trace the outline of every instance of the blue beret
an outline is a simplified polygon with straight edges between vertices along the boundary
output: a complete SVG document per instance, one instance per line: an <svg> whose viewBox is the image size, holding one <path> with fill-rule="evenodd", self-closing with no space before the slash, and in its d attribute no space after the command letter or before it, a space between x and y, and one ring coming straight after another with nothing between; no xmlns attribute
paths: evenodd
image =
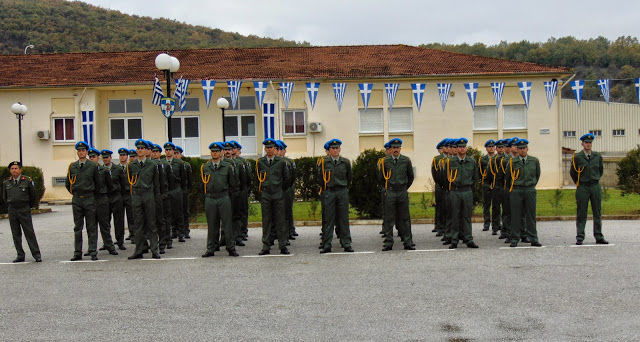
<svg viewBox="0 0 640 342"><path fill-rule="evenodd" d="M510 147L518 142L519 138L518 137L514 137L510 139L509 139L506 145L508 147Z"/></svg>
<svg viewBox="0 0 640 342"><path fill-rule="evenodd" d="M175 145L171 142L166 142L163 146L165 150L170 149L175 149Z"/></svg>
<svg viewBox="0 0 640 342"><path fill-rule="evenodd" d="M149 140L145 140L145 141L147 145L147 149L149 149L153 148L154 144L153 142Z"/></svg>
<svg viewBox="0 0 640 342"><path fill-rule="evenodd" d="M325 150L329 150L329 141L327 141L323 146Z"/></svg>
<svg viewBox="0 0 640 342"><path fill-rule="evenodd" d="M214 142L209 145L209 149L212 151L219 151L223 150L224 147L221 142Z"/></svg>
<svg viewBox="0 0 640 342"><path fill-rule="evenodd" d="M331 147L338 147L342 145L342 141L334 138L335 139L332 139L328 142L328 146Z"/></svg>
<svg viewBox="0 0 640 342"><path fill-rule="evenodd" d="M528 146L529 142L527 139L519 139L516 144L517 147L521 148L521 147L523 148Z"/></svg>
<svg viewBox="0 0 640 342"><path fill-rule="evenodd" d="M456 145L459 147L466 147L468 142L468 139L464 138L461 138L456 141Z"/></svg>
<svg viewBox="0 0 640 342"><path fill-rule="evenodd" d="M175 149L181 153L185 152L184 151L183 148L177 145L175 145Z"/></svg>
<svg viewBox="0 0 640 342"><path fill-rule="evenodd" d="M504 147L505 143L504 140L500 139L502 140L497 140L495 143L496 146L500 147Z"/></svg>
<svg viewBox="0 0 640 342"><path fill-rule="evenodd" d="M16 165L20 168L22 168L22 164L18 161L11 161L13 162L9 163L8 168L10 168L15 165Z"/></svg>
<svg viewBox="0 0 640 342"><path fill-rule="evenodd" d="M129 150L126 148L123 147L118 149L118 154L123 155L127 155L129 154Z"/></svg>
<svg viewBox="0 0 640 342"><path fill-rule="evenodd" d="M135 149L131 149L130 151L129 149L129 156L137 156L137 151Z"/></svg>
<svg viewBox="0 0 640 342"><path fill-rule="evenodd" d="M91 156L93 155L98 156L100 154L100 150L99 152L98 150L94 148L90 148L88 151L88 155Z"/></svg>
<svg viewBox="0 0 640 342"><path fill-rule="evenodd" d="M76 150L81 149L89 149L89 144L84 141L80 141L75 144L75 148Z"/></svg>
<svg viewBox="0 0 640 342"><path fill-rule="evenodd" d="M588 142L592 142L595 138L595 137L592 133L589 133L585 134L581 137L580 138L581 141Z"/></svg>
<svg viewBox="0 0 640 342"><path fill-rule="evenodd" d="M443 148L443 147L448 139L444 138L446 139L441 140L437 145L436 148L439 149Z"/></svg>
<svg viewBox="0 0 640 342"><path fill-rule="evenodd" d="M494 146L496 145L496 141L492 140L494 139L489 139L485 144L484 146L487 147Z"/></svg>
<svg viewBox="0 0 640 342"><path fill-rule="evenodd" d="M242 149L242 147L237 141L233 140L229 141L234 145L235 148Z"/></svg>
<svg viewBox="0 0 640 342"><path fill-rule="evenodd" d="M159 147L161 146L157 144L153 144L151 148L153 152L154 151L157 151L162 152L162 147Z"/></svg>
<svg viewBox="0 0 640 342"><path fill-rule="evenodd" d="M403 142L402 141L400 138L395 138L389 141L390 148L391 147L401 147Z"/></svg>
<svg viewBox="0 0 640 342"><path fill-rule="evenodd" d="M112 151L107 149L104 149L100 151L100 155L103 157L107 157L112 155L113 153Z"/></svg>
<svg viewBox="0 0 640 342"><path fill-rule="evenodd" d="M227 150L228 149L232 149L234 148L234 144L230 143L232 142L226 141L228 142L221 142L221 143L223 147L223 149Z"/></svg>
<svg viewBox="0 0 640 342"><path fill-rule="evenodd" d="M134 144L136 147L137 148L147 148L147 143L146 141L142 139L137 139Z"/></svg>
<svg viewBox="0 0 640 342"><path fill-rule="evenodd" d="M273 147L277 146L277 144L275 140L271 138L267 138L261 143L266 147Z"/></svg>
<svg viewBox="0 0 640 342"><path fill-rule="evenodd" d="M281 140L277 140L277 144L278 144L280 149L286 149L288 147L285 142Z"/></svg>

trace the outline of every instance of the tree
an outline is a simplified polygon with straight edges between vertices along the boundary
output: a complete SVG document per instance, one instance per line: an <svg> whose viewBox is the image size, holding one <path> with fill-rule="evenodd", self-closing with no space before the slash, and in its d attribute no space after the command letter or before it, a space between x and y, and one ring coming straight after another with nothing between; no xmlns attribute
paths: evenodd
<svg viewBox="0 0 640 342"><path fill-rule="evenodd" d="M386 152L373 149L367 149L359 155L352 165L352 181L349 190L350 205L355 209L360 217L367 218L382 218L381 194L381 190L377 181L377 164L379 159L386 156Z"/></svg>

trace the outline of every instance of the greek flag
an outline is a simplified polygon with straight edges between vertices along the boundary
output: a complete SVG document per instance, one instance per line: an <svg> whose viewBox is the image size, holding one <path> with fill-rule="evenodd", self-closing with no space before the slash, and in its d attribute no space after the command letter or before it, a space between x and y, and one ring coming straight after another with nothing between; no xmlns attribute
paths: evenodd
<svg viewBox="0 0 640 342"><path fill-rule="evenodd" d="M637 93L639 103L640 105L640 78L635 78L636 93Z"/></svg>
<svg viewBox="0 0 640 342"><path fill-rule="evenodd" d="M207 108L209 108L210 103L213 92L216 82L217 81L211 80L202 80L201 82L203 90Z"/></svg>
<svg viewBox="0 0 640 342"><path fill-rule="evenodd" d="M339 111L341 110L341 108L346 90L347 84L348 83L333 83L332 85L337 103Z"/></svg>
<svg viewBox="0 0 640 342"><path fill-rule="evenodd" d="M530 82L517 82L518 85L525 103L527 110L529 106L531 90L532 83Z"/></svg>
<svg viewBox="0 0 640 342"><path fill-rule="evenodd" d="M287 109L290 101L292 92L294 87L294 82L286 82L284 83L280 83L281 90L283 98L285 105L285 109Z"/></svg>
<svg viewBox="0 0 640 342"><path fill-rule="evenodd" d="M580 106L582 94L583 94L584 86L584 80L579 80L575 81L571 81L570 83L572 91L573 90L577 103L578 107Z"/></svg>
<svg viewBox="0 0 640 342"><path fill-rule="evenodd" d="M597 83L600 89L607 104L609 104L610 96L610 80L608 79L598 79Z"/></svg>
<svg viewBox="0 0 640 342"><path fill-rule="evenodd" d="M418 84L411 84L412 91L413 93L417 108L420 111L426 84L416 83Z"/></svg>
<svg viewBox="0 0 640 342"><path fill-rule="evenodd" d="M188 89L190 82L190 80L181 78L180 90L179 105L181 112L184 112L184 110L186 106L186 94L188 93Z"/></svg>
<svg viewBox="0 0 640 342"><path fill-rule="evenodd" d="M450 92L452 85L453 84L447 83L448 84L442 83L438 83L437 86L442 106L443 111L444 113L445 108Z"/></svg>
<svg viewBox="0 0 640 342"><path fill-rule="evenodd" d="M232 103L232 105L231 109L236 109L236 104L238 99L239 93L241 87L242 81L227 81L229 91Z"/></svg>
<svg viewBox="0 0 640 342"><path fill-rule="evenodd" d="M390 112L392 108L399 88L399 84L395 83L395 84L386 83L385 86L386 93L389 105L389 110Z"/></svg>
<svg viewBox="0 0 640 342"><path fill-rule="evenodd" d="M360 92L362 99L365 111L368 109L368 105L370 98L373 86L373 83L360 83L359 86Z"/></svg>
<svg viewBox="0 0 640 342"><path fill-rule="evenodd" d="M254 82L253 81L256 94L256 96L260 107L261 109L263 104L268 82Z"/></svg>
<svg viewBox="0 0 640 342"><path fill-rule="evenodd" d="M475 109L475 105L477 96L477 94L479 83L466 83L464 84L471 106L473 111Z"/></svg>
<svg viewBox="0 0 640 342"><path fill-rule="evenodd" d="M319 89L320 83L312 83L308 82L310 83L306 83L306 86L310 102L312 109L314 109L315 104L317 96Z"/></svg>
<svg viewBox="0 0 640 342"><path fill-rule="evenodd" d="M491 86L494 96L496 103L496 107L499 108L502 98L505 84L504 82L500 83L493 83L492 81Z"/></svg>
<svg viewBox="0 0 640 342"><path fill-rule="evenodd" d="M275 121L275 103L264 103L262 107L263 109L264 139L270 138L274 139Z"/></svg>
<svg viewBox="0 0 640 342"><path fill-rule="evenodd" d="M552 81L548 82L544 82L544 85L547 98L548 102L549 109L551 108L557 89L558 82L556 81Z"/></svg>
<svg viewBox="0 0 640 342"><path fill-rule="evenodd" d="M178 101L181 96L181 86L183 78L182 75L179 79L175 79L175 86L176 86L173 94L173 98L178 99Z"/></svg>
<svg viewBox="0 0 640 342"><path fill-rule="evenodd" d="M154 81L154 87L152 99L152 104L156 105L160 105L160 101L164 96L161 85L158 78L156 73L156 75L154 75L155 80Z"/></svg>
<svg viewBox="0 0 640 342"><path fill-rule="evenodd" d="M94 111L82 111L82 121L83 135L84 141L88 143L90 147L94 147Z"/></svg>

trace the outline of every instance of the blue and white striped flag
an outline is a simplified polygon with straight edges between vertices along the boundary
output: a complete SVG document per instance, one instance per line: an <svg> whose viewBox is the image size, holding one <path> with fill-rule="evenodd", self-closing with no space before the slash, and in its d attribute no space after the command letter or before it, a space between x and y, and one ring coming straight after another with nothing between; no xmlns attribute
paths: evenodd
<svg viewBox="0 0 640 342"><path fill-rule="evenodd" d="M186 96L188 92L188 88L190 83L190 80L186 79L182 79L181 86L180 84L181 90L181 95L179 98L179 106L181 110L182 113L186 107Z"/></svg>
<svg viewBox="0 0 640 342"><path fill-rule="evenodd" d="M452 85L453 84L447 83L438 83L437 85L438 91L440 98L443 111L444 113L445 108L450 92Z"/></svg>
<svg viewBox="0 0 640 342"><path fill-rule="evenodd" d="M95 147L94 142L94 111L82 111L82 121L83 135L84 141L88 143L90 147Z"/></svg>
<svg viewBox="0 0 640 342"><path fill-rule="evenodd" d="M207 108L209 108L212 96L216 82L215 80L202 80L201 82Z"/></svg>
<svg viewBox="0 0 640 342"><path fill-rule="evenodd" d="M263 109L263 115L264 137L265 139L269 138L274 139L275 123L275 103L264 103L262 107Z"/></svg>
<svg viewBox="0 0 640 342"><path fill-rule="evenodd" d="M268 82L254 82L253 81L257 99L259 104L259 107L262 108L266 91L268 84Z"/></svg>
<svg viewBox="0 0 640 342"><path fill-rule="evenodd" d="M417 108L420 111L426 84L418 83L414 84L411 84L412 91L413 93Z"/></svg>
<svg viewBox="0 0 640 342"><path fill-rule="evenodd" d="M232 103L232 105L231 109L236 109L236 104L238 99L239 93L241 87L242 81L227 81L229 91Z"/></svg>
<svg viewBox="0 0 640 342"><path fill-rule="evenodd" d="M610 96L610 80L608 79L600 79L596 81L600 89L607 104L609 104Z"/></svg>
<svg viewBox="0 0 640 342"><path fill-rule="evenodd" d="M333 83L332 85L337 103L339 111L341 110L341 108L346 90L347 84L348 83Z"/></svg>
<svg viewBox="0 0 640 342"><path fill-rule="evenodd" d="M385 89L388 101L389 107L389 111L392 110L399 87L399 83L386 83L385 85Z"/></svg>
<svg viewBox="0 0 640 342"><path fill-rule="evenodd" d="M158 78L156 73L156 75L154 75L155 80L154 81L154 87L152 99L152 104L156 105L160 105L160 101L164 96L164 94L160 83Z"/></svg>
<svg viewBox="0 0 640 342"><path fill-rule="evenodd" d="M635 78L636 93L637 93L639 105L640 103L640 78Z"/></svg>
<svg viewBox="0 0 640 342"><path fill-rule="evenodd" d="M287 82L283 83L280 83L280 86L285 106L285 109L287 109L290 101L292 92L294 87L294 82Z"/></svg>
<svg viewBox="0 0 640 342"><path fill-rule="evenodd" d="M505 84L504 82L498 83L493 83L492 81L491 85L492 91L493 92L496 103L496 107L499 108L502 98Z"/></svg>
<svg viewBox="0 0 640 342"><path fill-rule="evenodd" d="M315 104L319 89L320 83L318 82L314 83L310 82L309 81L306 85L307 90L310 102L312 109L314 109Z"/></svg>
<svg viewBox="0 0 640 342"><path fill-rule="evenodd" d="M578 107L580 106L581 102L581 98L583 93L584 87L584 80L578 80L576 81L571 81L570 83L572 91L573 90L577 103Z"/></svg>
<svg viewBox="0 0 640 342"><path fill-rule="evenodd" d="M517 82L518 86L520 90L525 103L527 110L529 107L530 97L532 84L531 82Z"/></svg>
<svg viewBox="0 0 640 342"><path fill-rule="evenodd" d="M554 100L557 89L558 82L556 81L552 81L546 82L545 80L544 85L546 94L548 102L549 109L550 109Z"/></svg>
<svg viewBox="0 0 640 342"><path fill-rule="evenodd" d="M365 111L368 109L368 105L370 98L373 86L373 83L359 83L359 88L363 103Z"/></svg>
<svg viewBox="0 0 640 342"><path fill-rule="evenodd" d="M475 105L477 96L477 94L479 83L466 83L464 84L471 106L473 111L475 109Z"/></svg>
<svg viewBox="0 0 640 342"><path fill-rule="evenodd" d="M181 96L181 86L183 78L182 75L179 79L175 79L175 89L173 94L173 98L179 100Z"/></svg>

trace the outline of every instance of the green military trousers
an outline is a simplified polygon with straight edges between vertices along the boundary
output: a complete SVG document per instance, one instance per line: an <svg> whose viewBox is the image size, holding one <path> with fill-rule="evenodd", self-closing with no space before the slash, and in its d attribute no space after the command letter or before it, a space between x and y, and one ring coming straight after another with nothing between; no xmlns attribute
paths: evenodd
<svg viewBox="0 0 640 342"><path fill-rule="evenodd" d="M323 211L325 214L325 221L322 230L322 247L330 250L333 237L334 226L343 248L351 247L351 238L349 224L349 200L348 189L345 187L338 189L328 189L323 192L324 199L323 202Z"/></svg>
<svg viewBox="0 0 640 342"><path fill-rule="evenodd" d="M509 239L513 242L519 242L520 238L525 236L529 238L531 242L538 242L538 239L536 225L536 201L537 193L534 186L526 187L519 187L515 186L510 194L511 223Z"/></svg>
<svg viewBox="0 0 640 342"><path fill-rule="evenodd" d="M25 253L22 247L22 234L24 231L24 235L31 252L32 256L36 259L41 257L41 255L32 222L31 210L28 204L23 206L9 206L8 211L10 226L12 234L14 245L19 259L25 259Z"/></svg>
<svg viewBox="0 0 640 342"><path fill-rule="evenodd" d="M104 194L100 194L95 196L96 208L96 221L99 227L99 231L103 242L103 246L110 251L115 250L114 244L111 235L111 226L110 205L108 195Z"/></svg>
<svg viewBox="0 0 640 342"><path fill-rule="evenodd" d="M495 233L501 229L500 225L501 219L501 192L499 188L491 189L490 185L485 184L482 189L483 197L483 209L484 229L488 230L490 226Z"/></svg>
<svg viewBox="0 0 640 342"><path fill-rule="evenodd" d="M601 218L602 189L599 183L588 185L584 185L580 183L576 190L575 196L577 207L577 215L576 222L577 232L576 241L583 241L585 237L585 229L589 202L591 202L591 206L593 215L593 233L596 241L604 240L604 237L602 233L602 216Z"/></svg>
<svg viewBox="0 0 640 342"><path fill-rule="evenodd" d="M86 227L88 242L88 251L91 256L97 255L97 237L96 208L96 201L93 193L80 194L74 193L72 200L72 208L74 220L74 256L82 256L82 248L83 242L82 231L86 220Z"/></svg>
<svg viewBox="0 0 640 342"><path fill-rule="evenodd" d="M503 235L507 238L509 238L511 229L511 199L510 201L511 194L508 189L501 188L502 200L502 228L501 235Z"/></svg>
<svg viewBox="0 0 640 342"><path fill-rule="evenodd" d="M393 236L393 226L395 225L405 247L409 247L413 245L411 229L411 225L409 209L409 201L408 192L405 190L396 191L387 189L384 196L384 214L383 225L384 247L392 247L394 243Z"/></svg>
<svg viewBox="0 0 640 342"><path fill-rule="evenodd" d="M457 244L460 238L466 243L472 243L473 239L471 227L471 217L473 209L473 193L470 187L463 190L452 190L449 195L450 196L451 226L451 244Z"/></svg>
<svg viewBox="0 0 640 342"><path fill-rule="evenodd" d="M185 233L185 236L188 236L190 233L189 223L190 217L190 210L189 206L190 206L189 194L189 190L187 189L183 189L182 192L182 210L183 220L182 229Z"/></svg>
<svg viewBox="0 0 640 342"><path fill-rule="evenodd" d="M227 194L216 196L205 194L205 212L207 220L208 229L207 234L207 252L213 253L217 247L224 242L220 240L221 227L224 234L224 241L227 251L235 249L235 241L233 233L232 213L231 210L232 206L230 196Z"/></svg>
<svg viewBox="0 0 640 342"><path fill-rule="evenodd" d="M149 247L152 253L154 254L158 253L158 238L156 224L156 206L155 197L152 189L145 190L135 189L134 188L132 198L132 207L134 215L135 229L135 240L136 248L134 254L138 255L143 253L143 251L146 247L148 239L149 241Z"/></svg>
<svg viewBox="0 0 640 342"><path fill-rule="evenodd" d="M117 245L123 245L125 241L125 230L124 226L125 222L125 218L124 203L122 198L119 193L118 195L113 195L109 197L109 208L110 214L113 218L114 234Z"/></svg>
<svg viewBox="0 0 640 342"><path fill-rule="evenodd" d="M444 233L445 229L446 221L445 194L445 190L438 185L435 185L435 201L436 205L435 210L435 220L434 225L437 233L441 232Z"/></svg>
<svg viewBox="0 0 640 342"><path fill-rule="evenodd" d="M444 193L444 215L444 236L445 240L450 240L452 235L452 224L453 218L451 210L451 192L446 189Z"/></svg>
<svg viewBox="0 0 640 342"><path fill-rule="evenodd" d="M279 249L285 248L288 240L288 227L285 226L284 211L284 193L282 192L276 194L267 194L263 193L261 197L262 223L263 234L262 238L263 246L263 250L270 250L272 229L273 231L275 229L279 244Z"/></svg>

